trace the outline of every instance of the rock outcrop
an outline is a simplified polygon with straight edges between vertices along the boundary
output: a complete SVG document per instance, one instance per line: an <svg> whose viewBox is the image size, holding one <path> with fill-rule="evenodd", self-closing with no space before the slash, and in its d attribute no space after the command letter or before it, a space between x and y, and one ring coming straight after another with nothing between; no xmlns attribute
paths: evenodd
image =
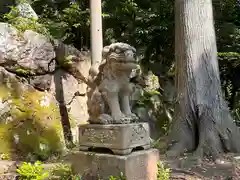
<svg viewBox="0 0 240 180"><path fill-rule="evenodd" d="M88 52L80 52L75 48L57 41L52 42L46 37L31 30L27 30L22 33L7 23L0 23L0 138L0 154L9 154L12 159L45 159L51 154L56 154L60 153L64 150L66 137L71 137L71 133L75 133L74 128L77 124L86 123L88 119L87 107L86 84L82 81L80 76L87 77L91 62L90 57Z"/></svg>

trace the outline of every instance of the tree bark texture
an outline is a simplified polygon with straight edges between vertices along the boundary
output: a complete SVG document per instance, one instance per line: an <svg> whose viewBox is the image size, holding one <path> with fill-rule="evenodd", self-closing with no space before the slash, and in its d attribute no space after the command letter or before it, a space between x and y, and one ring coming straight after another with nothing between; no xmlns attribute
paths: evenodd
<svg viewBox="0 0 240 180"><path fill-rule="evenodd" d="M175 47L176 69L177 102L175 110L174 122L170 136L170 148L167 154L170 156L177 156L190 151L195 151L199 156L208 155L215 159L220 157L223 152L240 152L240 133L232 118L222 95L217 57L217 51L211 0L175 0Z"/></svg>

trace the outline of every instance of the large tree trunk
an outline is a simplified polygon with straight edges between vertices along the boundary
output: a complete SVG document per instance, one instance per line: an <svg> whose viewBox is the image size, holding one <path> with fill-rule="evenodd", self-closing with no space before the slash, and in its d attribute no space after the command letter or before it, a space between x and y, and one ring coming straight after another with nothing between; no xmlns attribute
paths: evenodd
<svg viewBox="0 0 240 180"><path fill-rule="evenodd" d="M213 18L212 9L212 0L175 0L175 20L176 24L175 41L176 73L177 101L175 112L173 128L170 134L171 146L167 154L170 156L177 156L190 151L196 151L199 156L206 155L212 156L215 159L220 157L220 154L228 151L233 152L240 152L240 133L234 122L230 115L229 111L222 95L217 57L217 52Z"/></svg>

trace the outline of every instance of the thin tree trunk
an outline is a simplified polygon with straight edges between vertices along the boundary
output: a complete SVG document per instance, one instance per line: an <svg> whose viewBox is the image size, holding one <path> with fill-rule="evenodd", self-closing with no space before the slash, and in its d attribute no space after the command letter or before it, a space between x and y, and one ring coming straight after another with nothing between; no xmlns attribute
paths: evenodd
<svg viewBox="0 0 240 180"><path fill-rule="evenodd" d="M236 152L240 152L240 133L233 121L222 95L217 58L217 52L212 9L212 0L175 0L175 46L176 68L177 104L175 110L174 122L172 130L170 134L170 149L167 154L170 156L177 156L190 151L196 151L199 156L205 155L209 155L216 159L222 153L227 151Z"/></svg>

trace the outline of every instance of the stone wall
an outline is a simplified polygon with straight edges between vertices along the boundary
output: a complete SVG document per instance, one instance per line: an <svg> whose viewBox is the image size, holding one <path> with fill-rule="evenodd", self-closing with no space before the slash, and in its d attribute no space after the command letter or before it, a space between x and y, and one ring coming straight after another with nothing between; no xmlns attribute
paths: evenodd
<svg viewBox="0 0 240 180"><path fill-rule="evenodd" d="M87 123L88 118L87 107L86 85L78 79L73 76L69 70L69 66L74 66L84 77L88 77L88 73L91 63L89 52L81 52L69 45L66 45L56 40L52 41L48 38L31 30L27 30L23 33L18 32L18 30L6 23L0 23L0 107L1 111L0 126L0 134L6 131L2 130L16 125L16 122L24 124L27 120L40 123L42 128L31 127L31 132L29 136L38 135L41 139L36 146L25 151L32 152L36 147L38 150L42 140L50 146L51 142L41 138L41 134L49 129L54 129L59 132L61 128L65 134L67 129L71 129L73 134L73 140L76 140L76 125ZM17 143L13 141L15 134L9 132L9 138L4 140L6 143L6 148L0 147L0 153L9 153L13 155L10 151L17 148L11 146L21 144L21 140ZM24 133L29 133L26 126L22 126ZM60 141L64 143L64 137L58 134ZM62 127L55 124L51 124L54 120L62 125ZM4 108L6 107L15 107L15 111L14 108ZM64 134L65 138L70 135ZM54 150L54 146L49 152ZM51 136L54 135L47 133Z"/></svg>

